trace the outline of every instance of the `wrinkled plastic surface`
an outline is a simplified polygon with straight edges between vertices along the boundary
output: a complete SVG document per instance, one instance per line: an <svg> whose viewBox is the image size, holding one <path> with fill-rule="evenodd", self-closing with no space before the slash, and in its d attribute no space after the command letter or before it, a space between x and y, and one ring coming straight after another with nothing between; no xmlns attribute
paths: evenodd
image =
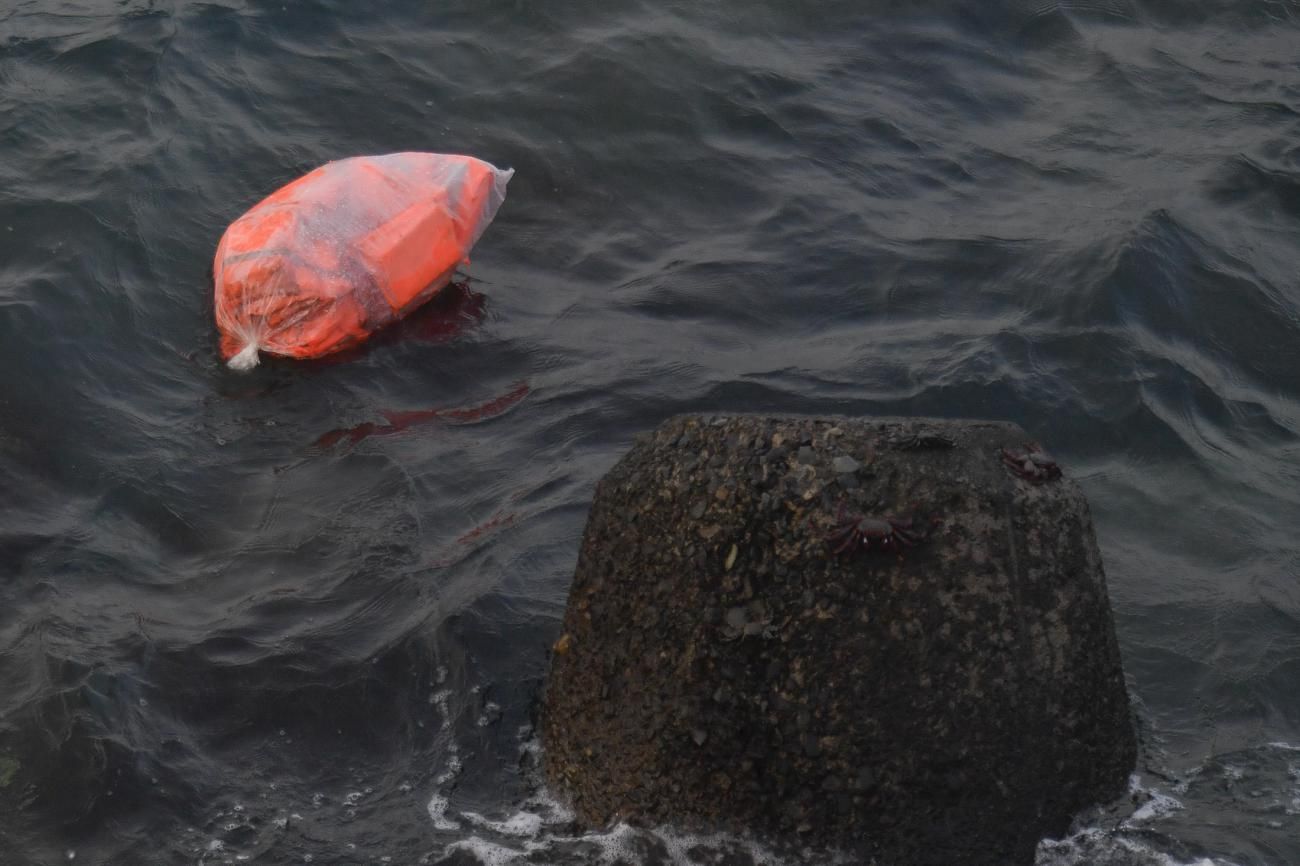
<svg viewBox="0 0 1300 866"><path fill-rule="evenodd" d="M256 366L259 351L296 358L317 357L352 346L424 303L450 281L503 202L512 172L468 156L409 152L345 159L322 166L270 195L229 226L218 245L214 263L216 321L221 334L221 354L235 370Z"/></svg>

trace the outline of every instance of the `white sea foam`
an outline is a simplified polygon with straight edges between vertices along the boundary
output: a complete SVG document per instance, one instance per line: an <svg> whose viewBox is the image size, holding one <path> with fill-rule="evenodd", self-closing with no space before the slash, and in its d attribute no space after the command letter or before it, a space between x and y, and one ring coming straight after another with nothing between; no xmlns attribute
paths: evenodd
<svg viewBox="0 0 1300 866"><path fill-rule="evenodd" d="M454 841L445 848L444 857L456 851L472 854L482 866L506 866L537 861L538 855L580 852L581 862L609 866L617 864L654 862L666 866L697 866L701 863L720 861L723 855L740 856L735 862L746 862L761 866L792 866L814 862L821 866L852 863L852 858L822 853L793 859L785 858L754 840L727 834L704 834L683 832L669 827L642 829L622 823L600 830L573 833L573 811L542 789L512 814L497 820L474 812L461 812L460 817L473 827L486 833Z"/></svg>
<svg viewBox="0 0 1300 866"><path fill-rule="evenodd" d="M1235 866L1228 861L1202 858L1190 861L1179 861L1169 855L1155 850L1138 840L1097 827L1089 827L1061 840L1045 840L1038 846L1036 866L1128 866Z"/></svg>
<svg viewBox="0 0 1300 866"><path fill-rule="evenodd" d="M458 852L470 855L483 866L521 866L528 863L556 861L615 866L626 863L683 866L722 862L753 864L757 866L828 866L858 862L852 856L821 851L778 852L754 840L733 835L688 833L669 827L637 828L621 823L602 830L575 832L573 811L548 792L541 777L529 779L537 792L512 813L497 817L467 810L451 816L448 798L440 793L429 802L429 814L439 830L461 830L462 837L446 845L443 856ZM1140 775L1130 776L1130 793L1141 805L1124 819L1112 818L1109 826L1088 826L1060 840L1043 840L1037 851L1036 866L1236 866L1229 861L1205 857L1183 861L1151 847L1150 825L1185 809L1175 794L1146 784ZM524 766L540 767L541 748L532 728L520 728L520 751ZM461 772L457 746L451 743L447 771L437 778L440 792ZM1186 794L1187 785L1174 783L1172 792ZM444 728L450 723L444 714Z"/></svg>
<svg viewBox="0 0 1300 866"><path fill-rule="evenodd" d="M448 817L449 799L442 791L459 777L463 765L454 745L449 751L446 770L434 780L438 790L433 794L427 805L427 811L436 828L445 831L453 831L461 829L460 823Z"/></svg>
<svg viewBox="0 0 1300 866"><path fill-rule="evenodd" d="M461 828L460 823L447 815L450 804L448 796L443 792L458 779L463 766L457 744L452 738L447 745L447 761L445 769L435 780L436 789L427 805L427 811L436 829L444 831L455 831ZM440 730L450 734L452 726L450 706L451 690L441 689L431 694L429 700L437 709L440 716ZM446 669L440 667L437 675L439 684L446 681L447 675Z"/></svg>
<svg viewBox="0 0 1300 866"><path fill-rule="evenodd" d="M1043 840L1037 849L1036 866L1136 866L1236 866L1229 861L1205 858L1183 862L1152 848L1136 834L1146 829L1145 825L1180 811L1185 807L1180 800L1154 787L1147 787L1139 775L1132 774L1129 781L1129 794L1146 801L1115 828L1090 826L1060 840ZM1175 789L1185 793L1188 787L1185 782L1175 785Z"/></svg>
<svg viewBox="0 0 1300 866"><path fill-rule="evenodd" d="M475 838L471 838L448 846L445 853L449 854L454 851L461 850L469 852L484 866L505 866L517 860L528 853L517 850Z"/></svg>
<svg viewBox="0 0 1300 866"><path fill-rule="evenodd" d="M651 862L665 866L691 866L724 860L761 866L827 866L857 862L849 855L807 851L783 855L754 840L733 835L686 833L667 826L641 830L622 823L602 830L573 833L573 812L541 787L540 792L527 800L518 810L499 819L468 811L457 814L473 832L445 846L443 857L457 851L472 855L482 866L512 866L547 861L547 854L567 862L577 856L581 862L603 866ZM1147 802L1115 828L1087 827L1061 840L1043 840L1036 856L1036 866L1236 866L1229 861L1209 858L1181 861L1152 848L1138 835L1145 825L1184 808L1179 800L1157 789L1145 787L1139 776L1133 776L1130 787ZM447 798L439 796L430 802L429 812L439 830L462 829L448 814ZM535 742L524 743L523 753L536 753Z"/></svg>
<svg viewBox="0 0 1300 866"><path fill-rule="evenodd" d="M444 855L457 851L469 852L484 866L507 866L535 861L539 852L572 850L581 852L583 862L608 866L630 863L643 863L650 859L665 866L697 866L701 863L718 861L724 852L733 856L737 854L756 866L791 866L813 862L829 866L853 862L849 857L820 855L815 860L802 858L789 861L753 840L719 834L691 834L664 827L647 830L621 823L607 829L571 835L550 831L543 826L540 832L513 845L474 836L447 845ZM502 822L488 822L495 825L523 826L512 818Z"/></svg>
<svg viewBox="0 0 1300 866"><path fill-rule="evenodd" d="M1140 825L1167 816L1183 809L1183 805L1181 801L1157 788L1145 786L1140 775L1132 774L1129 779L1128 791L1131 797L1146 801L1121 824L1126 829L1135 829ZM1174 785L1174 790L1181 794L1186 794L1188 784L1184 781Z"/></svg>
<svg viewBox="0 0 1300 866"><path fill-rule="evenodd" d="M1133 829L1140 825L1156 819L1162 818L1182 809L1183 805L1180 801L1169 795L1154 791L1150 791L1149 799L1126 820L1123 826L1128 829Z"/></svg>
<svg viewBox="0 0 1300 866"><path fill-rule="evenodd" d="M473 825L503 835L521 837L529 837L537 835L545 825L545 819L541 815L525 811L521 811L503 820L491 820L476 812L461 812L462 816Z"/></svg>

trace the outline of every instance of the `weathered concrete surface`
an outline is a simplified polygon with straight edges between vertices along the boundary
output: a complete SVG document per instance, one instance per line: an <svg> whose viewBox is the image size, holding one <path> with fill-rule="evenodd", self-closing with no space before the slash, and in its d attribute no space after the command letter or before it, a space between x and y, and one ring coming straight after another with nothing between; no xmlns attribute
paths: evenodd
<svg viewBox="0 0 1300 866"><path fill-rule="evenodd" d="M1076 809L1120 795L1135 761L1135 743L1102 569L1084 496L1068 477L1032 484L1006 469L1000 449L1027 441L1020 428L1002 423L732 416L675 418L641 441L602 479L591 511L543 705L544 758L548 777L587 823L619 818L729 827L835 845L894 864L1030 864L1039 838L1062 832ZM916 526L933 526L928 538L903 553L860 551L835 555L828 540L840 504L863 515L916 515Z"/></svg>

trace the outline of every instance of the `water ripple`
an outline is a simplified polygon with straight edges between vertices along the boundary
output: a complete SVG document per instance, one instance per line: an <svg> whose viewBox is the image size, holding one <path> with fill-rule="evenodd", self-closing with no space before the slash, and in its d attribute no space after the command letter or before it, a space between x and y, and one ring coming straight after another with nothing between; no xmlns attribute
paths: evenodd
<svg viewBox="0 0 1300 866"><path fill-rule="evenodd" d="M1280 793L1280 765L1265 742L1300 742L1294 641L1300 556L1300 300L1296 232L1300 211L1296 3L1169 0L884 4L517 2L381 3L22 0L0 12L0 577L0 814L30 817L18 837L28 858L134 862L164 849L179 863L245 855L270 863L386 856L415 863L477 839L518 847L493 829L530 796L517 753L556 630L593 486L637 434L675 413L700 410L998 417L1017 421L1048 444L1091 497L1151 766L1187 778L1179 810L1112 837L1156 845L1141 855L1079 836L1040 856L1046 864L1100 856L1283 862L1300 854L1258 811L1196 779L1228 780L1228 764ZM518 170L507 204L475 253L465 286L357 352L312 364L270 363L245 378L220 366L211 323L210 260L222 228L276 186L339 155L405 149L471 152ZM522 839L589 860L591 846L559 826ZM459 834L432 826L427 805L436 797ZM659 858L678 850L647 837L638 843Z"/></svg>

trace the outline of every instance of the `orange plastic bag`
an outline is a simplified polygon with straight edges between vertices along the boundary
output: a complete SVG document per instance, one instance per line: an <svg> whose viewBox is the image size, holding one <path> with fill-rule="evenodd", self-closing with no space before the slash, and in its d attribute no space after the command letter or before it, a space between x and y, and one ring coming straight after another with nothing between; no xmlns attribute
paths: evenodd
<svg viewBox="0 0 1300 866"><path fill-rule="evenodd" d="M274 192L229 226L217 247L214 264L216 322L221 334L221 354L231 368L245 370L258 364L258 351L297 358L317 357L352 346L421 305L446 285L500 208L512 173L468 156L409 152L381 156L359 157L329 163Z"/></svg>

